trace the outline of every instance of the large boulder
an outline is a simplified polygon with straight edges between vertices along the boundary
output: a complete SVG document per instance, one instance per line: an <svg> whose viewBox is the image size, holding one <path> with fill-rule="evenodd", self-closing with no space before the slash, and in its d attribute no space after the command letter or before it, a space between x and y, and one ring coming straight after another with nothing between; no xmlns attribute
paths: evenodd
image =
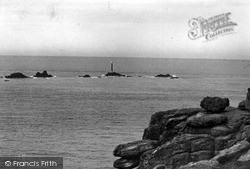
<svg viewBox="0 0 250 169"><path fill-rule="evenodd" d="M200 106L206 110L206 111L215 113L222 112L225 108L229 106L230 102L229 104L229 100L228 98L212 97L206 97L201 101Z"/></svg>
<svg viewBox="0 0 250 169"><path fill-rule="evenodd" d="M138 140L140 141L136 141L125 144L121 144L116 147L113 152L113 155L119 157L126 157L124 158L137 157L141 155L141 154L149 150L156 148L158 145L158 141L148 140Z"/></svg>

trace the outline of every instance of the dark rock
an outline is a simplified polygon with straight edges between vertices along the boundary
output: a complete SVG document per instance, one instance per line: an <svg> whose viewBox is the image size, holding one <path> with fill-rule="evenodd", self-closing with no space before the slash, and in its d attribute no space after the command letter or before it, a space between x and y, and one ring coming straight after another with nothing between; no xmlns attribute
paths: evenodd
<svg viewBox="0 0 250 169"><path fill-rule="evenodd" d="M29 78L29 77L19 72L15 72L17 73L13 73L10 75L4 77L6 78Z"/></svg>
<svg viewBox="0 0 250 169"><path fill-rule="evenodd" d="M109 72L104 75L108 77L110 76L119 77L125 77L127 76L116 72Z"/></svg>
<svg viewBox="0 0 250 169"><path fill-rule="evenodd" d="M238 106L239 109L242 110L246 110L246 101L244 100L245 101L241 101Z"/></svg>
<svg viewBox="0 0 250 169"><path fill-rule="evenodd" d="M161 140L161 142L165 142L171 140L178 133L184 130L186 126L185 120L190 116L196 114L200 111L202 111L202 109L196 108L191 108L189 109L181 109L179 110L175 109L166 111L158 112L152 115L151 118L150 122L149 127L145 129L143 136L143 140L144 139Z"/></svg>
<svg viewBox="0 0 250 169"><path fill-rule="evenodd" d="M34 74L34 77L43 78L54 77L50 74L48 74L46 70L42 72L43 73L37 72L35 76Z"/></svg>
<svg viewBox="0 0 250 169"><path fill-rule="evenodd" d="M159 74L154 77L173 77L169 74Z"/></svg>
<svg viewBox="0 0 250 169"><path fill-rule="evenodd" d="M116 147L113 152L113 154L114 156L130 158L131 157L137 157L141 155L143 153L149 150L156 148L158 145L158 141L148 140L141 140L133 142L132 142L125 144L121 144Z"/></svg>
<svg viewBox="0 0 250 169"><path fill-rule="evenodd" d="M91 76L87 74L83 76L78 76L81 77L86 78L90 78Z"/></svg>
<svg viewBox="0 0 250 169"><path fill-rule="evenodd" d="M139 164L139 160L140 162L139 158L131 158L127 159L123 158L121 158L117 160L113 163L113 167L115 168L122 169L132 169L138 166Z"/></svg>
<svg viewBox="0 0 250 169"><path fill-rule="evenodd" d="M225 108L229 106L229 100L228 98L212 97L206 97L201 101L200 106L206 110L206 111L216 113L224 111Z"/></svg>
<svg viewBox="0 0 250 169"><path fill-rule="evenodd" d="M226 115L216 114L206 114L202 112L200 113L199 113L188 118L187 120L187 124L194 127L211 127L222 124L227 122L228 119Z"/></svg>

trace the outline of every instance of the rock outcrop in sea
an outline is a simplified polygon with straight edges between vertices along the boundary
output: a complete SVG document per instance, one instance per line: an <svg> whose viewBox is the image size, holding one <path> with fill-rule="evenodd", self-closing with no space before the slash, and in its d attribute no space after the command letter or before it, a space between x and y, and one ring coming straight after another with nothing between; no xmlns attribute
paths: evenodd
<svg viewBox="0 0 250 169"><path fill-rule="evenodd" d="M79 76L79 77L86 78L91 78L91 76L87 74L83 76Z"/></svg>
<svg viewBox="0 0 250 169"><path fill-rule="evenodd" d="M237 108L229 107L229 99L217 97L206 97L201 102L201 108L174 109L172 110L158 112L152 115L149 125L144 132L142 140L118 145L114 150L113 155L121 158L115 161L113 167L121 169L131 169L137 167L141 169L222 169L227 168L232 169L236 168L247 169L250 165L250 111L244 111Z"/></svg>
<svg viewBox="0 0 250 169"><path fill-rule="evenodd" d="M159 74L154 77L167 78L173 79L177 79L180 78L175 75L167 74Z"/></svg>
<svg viewBox="0 0 250 169"><path fill-rule="evenodd" d="M29 77L19 72L14 72L16 73L13 73L9 75L5 76L5 78L15 78L19 79L24 78L29 78Z"/></svg>
<svg viewBox="0 0 250 169"><path fill-rule="evenodd" d="M125 77L127 76L116 72L109 72L104 75L108 77L110 76L119 77Z"/></svg>
<svg viewBox="0 0 250 169"><path fill-rule="evenodd" d="M46 78L53 77L50 73L49 75L45 69L42 73L38 72L33 76L35 77L42 78Z"/></svg>

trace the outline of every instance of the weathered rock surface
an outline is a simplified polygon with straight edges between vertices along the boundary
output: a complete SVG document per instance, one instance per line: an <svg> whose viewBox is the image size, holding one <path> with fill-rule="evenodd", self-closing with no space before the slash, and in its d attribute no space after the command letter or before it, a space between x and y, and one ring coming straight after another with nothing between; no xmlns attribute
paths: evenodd
<svg viewBox="0 0 250 169"><path fill-rule="evenodd" d="M145 153L141 156L141 159L140 164L138 169L150 169L157 165L161 164L165 164L168 167L175 168L181 165L183 165L187 164L191 161L196 161L210 159L214 156L214 140L212 136L206 135L183 134L183 135L175 137L175 138L168 142L158 147L153 151L149 151Z"/></svg>
<svg viewBox="0 0 250 169"><path fill-rule="evenodd" d="M38 72L33 76L35 77L42 78L46 78L53 77L50 73L49 75L45 69L42 73Z"/></svg>
<svg viewBox="0 0 250 169"><path fill-rule="evenodd" d="M139 160L140 162L139 158L130 158L124 159L126 158L121 158L117 160L113 163L113 167L115 168L122 169L132 169L138 166L139 164Z"/></svg>
<svg viewBox="0 0 250 169"><path fill-rule="evenodd" d="M153 140L157 142L157 147L151 148L143 153L139 148L135 149L133 148L133 144L127 145L127 148L118 148L121 149L134 149L132 152L139 152L132 155L136 158L140 158L140 163L138 169L186 169L198 169L199 167L203 169L234 168L242 168L250 166L250 148L249 144L250 138L250 113L247 111L243 111L237 108L228 107L218 112L216 111L211 113L206 110L201 108L179 109L158 112L152 115L149 125L144 131L143 140ZM131 158L131 154L127 156L122 158ZM140 141L136 142L139 146Z"/></svg>
<svg viewBox="0 0 250 169"><path fill-rule="evenodd" d="M216 169L220 168L220 166L218 162L219 161L213 160L203 160L196 162L192 162L186 165L180 167L177 169Z"/></svg>
<svg viewBox="0 0 250 169"><path fill-rule="evenodd" d="M157 147L158 143L158 141L150 140L140 140L138 141L132 142L125 144L121 144L116 147L113 152L114 157L115 156L122 157L134 157L138 156L147 151L153 149Z"/></svg>
<svg viewBox="0 0 250 169"><path fill-rule="evenodd" d="M200 106L206 110L206 111L210 112L214 112L214 113L218 112L222 112L225 108L229 106L230 102L229 104L229 100L228 98L212 97L206 97L201 101Z"/></svg>
<svg viewBox="0 0 250 169"><path fill-rule="evenodd" d="M17 73L13 73L10 75L4 77L7 78L19 78L17 79L24 78L29 78L29 77L19 72L15 72Z"/></svg>
<svg viewBox="0 0 250 169"><path fill-rule="evenodd" d="M199 113L187 119L187 124L194 127L211 127L221 124L228 122L226 121L228 120L226 115L218 114L207 114L203 112L201 113Z"/></svg>

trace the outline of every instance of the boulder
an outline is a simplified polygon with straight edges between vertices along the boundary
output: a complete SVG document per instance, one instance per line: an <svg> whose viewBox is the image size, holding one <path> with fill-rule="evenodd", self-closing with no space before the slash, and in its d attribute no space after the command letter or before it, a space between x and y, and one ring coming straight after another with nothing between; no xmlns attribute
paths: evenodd
<svg viewBox="0 0 250 169"><path fill-rule="evenodd" d="M228 98L212 97L206 97L201 101L200 106L206 110L208 112L216 113L224 111L225 108L229 106L229 100Z"/></svg>
<svg viewBox="0 0 250 169"><path fill-rule="evenodd" d="M187 120L187 124L194 127L211 127L222 124L227 122L228 119L226 115L218 114L207 114L203 112L199 113L188 118Z"/></svg>
<svg viewBox="0 0 250 169"><path fill-rule="evenodd" d="M46 70L42 72L43 73L38 72L33 76L35 77L42 78L46 78L53 77L50 73L49 75Z"/></svg>
<svg viewBox="0 0 250 169"><path fill-rule="evenodd" d="M140 141L136 141L125 144L121 144L116 147L113 152L113 155L119 157L126 157L124 158L137 157L141 155L141 154L149 150L153 149L157 147L158 141L148 140L138 140Z"/></svg>
<svg viewBox="0 0 250 169"><path fill-rule="evenodd" d="M13 73L10 75L4 77L7 78L19 78L17 79L24 78L29 78L29 77L19 72L15 72L17 73Z"/></svg>
<svg viewBox="0 0 250 169"><path fill-rule="evenodd" d="M113 164L114 169L115 168L122 169L132 169L138 166L139 164L139 158L129 158L127 159L123 158L119 158L121 159L117 159Z"/></svg>

